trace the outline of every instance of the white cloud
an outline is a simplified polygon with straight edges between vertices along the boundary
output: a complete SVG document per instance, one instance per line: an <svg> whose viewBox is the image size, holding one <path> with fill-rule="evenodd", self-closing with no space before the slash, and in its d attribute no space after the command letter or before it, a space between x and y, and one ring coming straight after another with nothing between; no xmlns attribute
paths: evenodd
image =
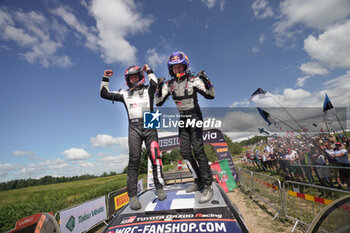
<svg viewBox="0 0 350 233"><path fill-rule="evenodd" d="M252 50L253 53L257 53L260 52L260 48L258 47L253 47Z"/></svg>
<svg viewBox="0 0 350 233"><path fill-rule="evenodd" d="M265 34L261 33L259 35L259 41L262 45L264 43L265 39Z"/></svg>
<svg viewBox="0 0 350 233"><path fill-rule="evenodd" d="M311 75L324 75L328 74L328 70L322 66L317 62L308 62L310 63L305 63L300 66L300 69L303 73Z"/></svg>
<svg viewBox="0 0 350 233"><path fill-rule="evenodd" d="M147 32L154 19L150 16L144 17L139 11L139 6L135 4L133 0L92 0L89 6L89 13L95 18L98 35L98 45L101 49L102 57L107 64L116 62L128 65L135 64L137 63L136 52L137 54L137 48L129 43L126 39L126 37L134 34Z"/></svg>
<svg viewBox="0 0 350 233"><path fill-rule="evenodd" d="M350 91L349 93L350 87L350 70L348 70L345 74L337 78L328 81L324 83L325 89L325 91L328 95L332 102L335 107L349 107L350 105ZM324 98L324 94L322 92L323 96ZM348 111L350 110L349 108Z"/></svg>
<svg viewBox="0 0 350 233"><path fill-rule="evenodd" d="M276 42L277 46L283 46L286 41L289 40L295 39L295 35L300 33L304 30L299 26L304 26L320 30L324 30L328 29L333 25L340 22L344 21L350 13L350 4L348 0L335 0L331 1L327 0L285 0L280 4L281 18L274 26L274 30L276 38Z"/></svg>
<svg viewBox="0 0 350 233"><path fill-rule="evenodd" d="M304 43L304 47L305 51L309 54L309 56L333 68L337 67L344 68L350 68L350 39L350 19L343 24L337 24L325 31L317 37L310 35L305 39Z"/></svg>
<svg viewBox="0 0 350 233"><path fill-rule="evenodd" d="M154 48L150 49L148 49L145 56L146 58L147 63L151 66L152 69L158 67L160 64L160 66L164 65L164 64L167 59L167 55L163 54L161 54L157 53L156 49Z"/></svg>
<svg viewBox="0 0 350 233"><path fill-rule="evenodd" d="M61 153L67 158L70 160L82 160L90 158L91 155L83 149L79 148L71 148Z"/></svg>
<svg viewBox="0 0 350 233"><path fill-rule="evenodd" d="M126 137L119 137L115 138L110 135L104 134L98 134L94 139L94 137L90 139L90 143L91 142L93 147L103 147L101 148L111 147L115 145L118 145L123 151L128 150L128 138Z"/></svg>
<svg viewBox="0 0 350 233"><path fill-rule="evenodd" d="M16 150L10 155L15 156L23 156L30 155L34 155L34 152L28 151L24 151Z"/></svg>
<svg viewBox="0 0 350 233"><path fill-rule="evenodd" d="M183 23L185 22L186 18L186 12L184 11L182 12L180 13L182 14L176 15L176 17L169 19L169 22L175 25L176 27L180 27L182 24Z"/></svg>
<svg viewBox="0 0 350 233"><path fill-rule="evenodd" d="M251 113L251 112L247 113L240 110L236 111L235 110L226 114L224 118L220 119L223 123L221 130L224 132L251 132L257 130L256 126L257 126L259 122L263 124L263 120L259 118L256 118L256 115Z"/></svg>
<svg viewBox="0 0 350 233"><path fill-rule="evenodd" d="M210 8L214 7L217 1L218 0L201 0L201 2L205 4L205 6L206 4L208 8Z"/></svg>
<svg viewBox="0 0 350 233"><path fill-rule="evenodd" d="M346 107L350 106L350 70L341 76L327 81L323 83L325 89L312 92L308 91L301 88L296 89L288 88L284 89L281 94L273 94L276 99L285 107L323 107L324 97L326 92L331 99L334 106L339 107ZM273 98L263 98L255 101L255 105L263 107L279 107L279 105L275 102ZM233 103L230 107L244 107L249 106L248 98L242 101L237 101Z"/></svg>
<svg viewBox="0 0 350 233"><path fill-rule="evenodd" d="M89 49L95 52L100 52L103 59L107 64L116 63L120 63L126 65L137 64L137 48L128 41L126 37L136 34L148 32L153 19L150 15L144 16L140 13L141 4L137 4L132 0L92 0L89 4L83 0L81 4L88 9L90 14L96 20L96 26L89 27L76 17L73 10L66 6L62 5L49 12L56 17L47 18L41 13L37 11L25 12L21 10L10 10L4 7L0 7L0 28L3 33L0 36L2 40L14 41L25 51L19 55L30 63L38 62L45 67L55 66L68 67L74 64L66 54L59 54L59 51L62 47L69 31L66 26L67 24L74 32L69 34L75 35L78 41L83 40L84 45Z"/></svg>
<svg viewBox="0 0 350 233"><path fill-rule="evenodd" d="M283 107L288 108L289 113L301 124L311 130L315 130L312 125L315 121L319 125L323 125L323 113L322 108L325 97L325 93L327 93L335 108L348 108L350 105L350 92L348 91L350 87L350 70L343 75L323 83L324 89L312 92L299 88L295 89L289 88L284 89L281 93L273 94L274 96ZM254 112L240 112L234 109L233 108L232 112L226 115L223 121L223 125L222 129L226 132L241 132L235 134L234 137L238 137L242 136L244 132L252 132L256 131L258 127L263 127L272 132L278 130L276 127L267 125L258 114L254 114ZM254 105L262 108L274 116L290 125L296 129L299 127L292 119L276 102L273 98L261 98L263 99L256 100ZM338 109L339 116L343 122L350 113L350 109ZM233 107L242 106L249 106L248 100L232 103ZM339 124L335 124L332 126L335 130L339 130ZM283 130L287 129L285 125L281 123ZM350 122L350 120L346 120L347 126Z"/></svg>
<svg viewBox="0 0 350 233"><path fill-rule="evenodd" d="M306 75L302 77L299 77L296 82L295 87L303 87L308 79L315 75L324 75L328 74L328 70L321 65L317 62L313 61L314 62L304 63L300 66L300 70Z"/></svg>
<svg viewBox="0 0 350 233"><path fill-rule="evenodd" d="M202 0L200 1L204 4L210 9L213 8L219 1L220 11L223 11L225 6L226 1L224 0Z"/></svg>
<svg viewBox="0 0 350 233"><path fill-rule="evenodd" d="M40 164L40 166L46 167L53 170L62 169L66 168L70 165L67 162L61 159L57 158L56 160L48 160Z"/></svg>
<svg viewBox="0 0 350 233"><path fill-rule="evenodd" d="M27 177L32 177L33 174L34 176L38 174L43 172L39 167L34 164L30 164L22 169L18 172L14 174L21 175Z"/></svg>
<svg viewBox="0 0 350 233"><path fill-rule="evenodd" d="M253 2L252 7L254 15L256 18L261 19L272 17L274 16L274 14L272 8L268 5L268 1L264 0L257 0Z"/></svg>
<svg viewBox="0 0 350 233"><path fill-rule="evenodd" d="M305 75L307 76L300 77L298 78L296 83L295 86L296 87L302 87L304 86L307 79L311 78L311 75Z"/></svg>
<svg viewBox="0 0 350 233"><path fill-rule="evenodd" d="M0 49L7 50L7 51L11 49L7 46L5 45L0 45Z"/></svg>
<svg viewBox="0 0 350 233"><path fill-rule="evenodd" d="M29 159L34 160L42 160L42 159L37 157L34 152L30 151L26 151L16 150L10 155L17 157L18 156L27 156Z"/></svg>
<svg viewBox="0 0 350 233"><path fill-rule="evenodd" d="M0 164L0 176L5 176L7 175L9 171L15 170L17 169L14 165L9 163L4 163L6 164Z"/></svg>
<svg viewBox="0 0 350 233"><path fill-rule="evenodd" d="M225 0L221 0L220 3L220 11L223 11L224 9L224 8L226 1Z"/></svg>
<svg viewBox="0 0 350 233"><path fill-rule="evenodd" d="M304 24L309 27L319 29L324 29L338 21L346 18L350 13L350 4L348 0L331 0L333 1L325 0L286 0L280 4L282 15L285 19L284 20L288 22L285 26L291 26L296 23L300 23Z"/></svg>
<svg viewBox="0 0 350 233"><path fill-rule="evenodd" d="M104 170L107 171L111 171L122 172L124 168L128 165L129 158L127 154L119 154L118 156L114 156L110 154L100 154L101 158L99 160L103 165Z"/></svg>
<svg viewBox="0 0 350 233"><path fill-rule="evenodd" d="M245 106L249 106L249 102L247 98L246 100L241 101L237 101L233 102L230 106L231 108L236 107Z"/></svg>
<svg viewBox="0 0 350 233"><path fill-rule="evenodd" d="M94 163L87 161L80 161L78 162L79 166L80 166L84 168L94 168L96 165Z"/></svg>
<svg viewBox="0 0 350 233"><path fill-rule="evenodd" d="M257 134L253 134L250 132L226 132L228 133L224 133L234 142L238 142L249 139L250 138L255 136Z"/></svg>
<svg viewBox="0 0 350 233"><path fill-rule="evenodd" d="M85 46L90 49L94 51L98 51L98 39L92 32L96 30L96 28L89 28L84 24L77 19L70 8L67 7L62 5L56 9L52 10L53 14L54 14L62 18L65 23L76 31L82 36L86 39Z"/></svg>
<svg viewBox="0 0 350 233"><path fill-rule="evenodd" d="M0 10L0 29L2 32L0 36L1 40L13 41L25 51L19 54L19 55L26 60L31 63L39 62L43 67L55 66L68 67L73 64L67 55L58 55L58 50L63 46L62 39L65 35L65 28L62 24L61 27L57 27L57 22L50 22L42 13L34 11L24 12L20 9L16 10L9 10L8 8L2 7Z"/></svg>

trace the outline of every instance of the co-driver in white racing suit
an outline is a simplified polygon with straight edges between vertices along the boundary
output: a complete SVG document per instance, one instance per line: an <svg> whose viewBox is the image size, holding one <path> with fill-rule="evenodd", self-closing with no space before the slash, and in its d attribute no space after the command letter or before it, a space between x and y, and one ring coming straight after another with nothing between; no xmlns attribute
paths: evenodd
<svg viewBox="0 0 350 233"><path fill-rule="evenodd" d="M152 163L154 182L156 189L156 193L159 200L163 200L166 198L166 194L163 189L163 182L162 163L158 143L158 138L156 129L145 129L143 126L143 111L153 111L154 94L157 86L157 80L152 70L145 64L142 70L139 66L132 66L125 70L125 76L126 82L129 88L128 90L120 90L117 92L109 92L109 79L113 74L113 70L105 70L100 90L101 97L113 101L123 102L128 114L129 124L128 142L129 146L129 159L127 175L127 189L130 201L130 207L135 210L140 209L141 205L137 198L137 192L138 172L140 165L140 161L143 141L145 141L147 152L151 159ZM150 85L144 85L145 79L143 72L146 70Z"/></svg>

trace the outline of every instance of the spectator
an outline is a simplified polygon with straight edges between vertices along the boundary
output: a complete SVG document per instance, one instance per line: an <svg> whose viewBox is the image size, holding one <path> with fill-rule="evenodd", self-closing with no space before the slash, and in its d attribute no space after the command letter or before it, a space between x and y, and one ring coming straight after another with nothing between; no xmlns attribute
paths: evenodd
<svg viewBox="0 0 350 233"><path fill-rule="evenodd" d="M338 168L336 168L337 164L337 162L334 156L334 148L331 141L327 142L329 143L325 143L326 150L325 148L324 152L330 166L332 166L331 171L331 175L330 184L332 188L333 186L332 178L333 180L333 177L338 185L338 188L341 188L341 184L340 181Z"/></svg>
<svg viewBox="0 0 350 233"><path fill-rule="evenodd" d="M347 150L343 148L342 144L340 142L336 142L338 143L335 143L336 148L334 150L334 154L331 156L335 158L337 162L343 169L339 169L340 177L343 181L344 180L347 185L347 188L350 192L350 164Z"/></svg>

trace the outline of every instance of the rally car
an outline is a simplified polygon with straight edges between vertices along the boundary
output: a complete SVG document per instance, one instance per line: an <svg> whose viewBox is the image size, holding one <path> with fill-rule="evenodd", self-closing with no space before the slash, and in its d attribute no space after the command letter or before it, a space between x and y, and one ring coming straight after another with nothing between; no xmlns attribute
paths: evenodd
<svg viewBox="0 0 350 233"><path fill-rule="evenodd" d="M210 202L202 204L197 202L202 194L199 191L191 193L184 192L193 183L182 183L180 184L166 185L164 188L168 198L162 201L158 200L155 193L155 189L151 189L141 193L138 197L141 203L142 208L136 211L130 209L128 204L113 218L103 232L108 233L163 233L192 232L220 232L224 233L231 232L239 233L244 232L249 232L238 209L231 203L222 188L216 183L213 184L214 196Z"/></svg>

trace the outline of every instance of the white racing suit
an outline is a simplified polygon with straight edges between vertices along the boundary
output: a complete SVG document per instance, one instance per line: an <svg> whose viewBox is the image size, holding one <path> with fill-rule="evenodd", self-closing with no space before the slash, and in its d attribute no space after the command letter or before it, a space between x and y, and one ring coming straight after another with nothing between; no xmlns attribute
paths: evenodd
<svg viewBox="0 0 350 233"><path fill-rule="evenodd" d="M169 81L165 82L163 86L158 89L157 88L155 100L157 106L161 106L167 99L171 95L180 113L180 120L186 121L193 119L204 121L198 104L197 93L199 93L208 99L214 99L215 95L214 89L210 84L210 88L198 77L191 76L190 74L187 74L179 79L175 77ZM212 183L212 176L210 166L209 166L207 157L204 150L203 135L203 127L194 127L190 126L188 127L179 127L180 149L180 153L184 159L189 161L196 174L194 175L196 183L199 189L203 189L203 185L210 186ZM193 148L194 156L192 153L192 147Z"/></svg>
<svg viewBox="0 0 350 233"><path fill-rule="evenodd" d="M153 111L154 94L157 86L157 80L152 70L147 72L150 83L150 86L140 85L132 91L126 90L120 90L117 92L109 92L109 79L104 76L101 84L100 93L101 97L109 100L122 102L127 110L129 122L128 138L129 152L129 158L127 176L127 189L129 197L133 197L137 195L137 190L138 174L140 163L143 141L145 141L147 152L152 162L154 181L156 189L161 189L164 183L163 179L162 164L161 156L159 152L158 138L156 129L145 129L143 126L143 111Z"/></svg>

